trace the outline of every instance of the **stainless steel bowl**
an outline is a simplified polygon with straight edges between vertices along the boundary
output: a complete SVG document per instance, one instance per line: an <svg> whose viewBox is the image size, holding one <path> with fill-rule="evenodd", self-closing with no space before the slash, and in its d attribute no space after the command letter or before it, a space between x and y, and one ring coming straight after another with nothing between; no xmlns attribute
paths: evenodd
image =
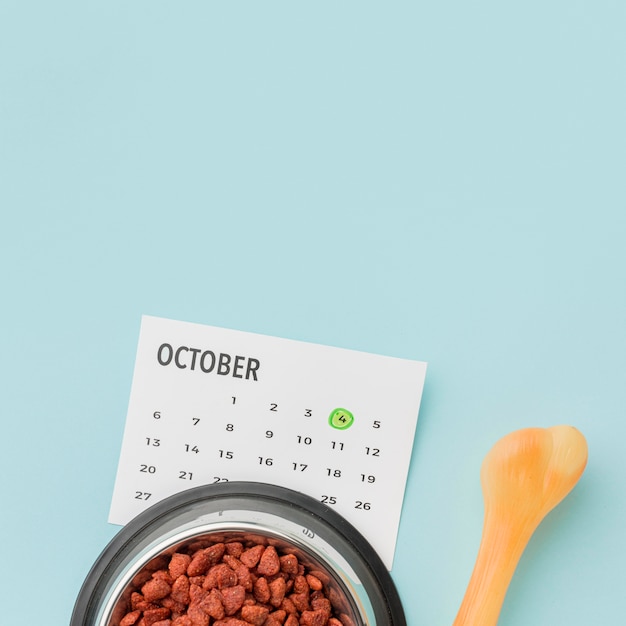
<svg viewBox="0 0 626 626"><path fill-rule="evenodd" d="M149 573L160 568L173 553L185 549L188 545L244 539L253 536L284 553L294 553L307 568L323 573L329 597L335 608L356 626L406 626L403 609L391 576L373 548L355 528L333 510L304 494L272 485L250 482L229 482L189 489L155 504L124 527L99 556L85 580L76 601L70 626L118 626L121 618L128 609L128 598Z"/></svg>

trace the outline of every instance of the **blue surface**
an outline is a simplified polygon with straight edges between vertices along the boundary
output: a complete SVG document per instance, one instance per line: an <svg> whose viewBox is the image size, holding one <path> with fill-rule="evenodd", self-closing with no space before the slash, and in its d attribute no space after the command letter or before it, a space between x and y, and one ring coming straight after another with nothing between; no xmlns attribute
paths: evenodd
<svg viewBox="0 0 626 626"><path fill-rule="evenodd" d="M488 448L506 432L530 425L574 424L587 436L591 461L578 487L540 526L519 565L501 615L500 626L617 624L622 622L626 542L626 395L626 169L625 4L619 0L407 3L179 2L4 2L0 3L0 203L2 435L0 439L2 623L67 624L83 577L117 529L106 522L122 434L142 313L429 361L429 366L393 573L411 626L452 624L472 569L483 521L478 469Z"/></svg>

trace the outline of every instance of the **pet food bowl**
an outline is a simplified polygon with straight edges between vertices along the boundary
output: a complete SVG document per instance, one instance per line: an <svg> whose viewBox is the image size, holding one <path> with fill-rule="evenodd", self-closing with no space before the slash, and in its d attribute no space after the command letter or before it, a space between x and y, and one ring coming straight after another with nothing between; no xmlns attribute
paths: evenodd
<svg viewBox="0 0 626 626"><path fill-rule="evenodd" d="M407 626L402 605L389 572L367 540L348 522L333 510L304 494L277 486L252 482L226 482L189 489L164 499L137 516L117 534L97 559L87 576L76 600L70 626L118 626L121 619L130 609L130 595L175 553L218 542L247 541L254 537L255 541L274 546L279 553L295 554L306 569L322 573L325 595L330 601L336 614L345 626Z"/></svg>

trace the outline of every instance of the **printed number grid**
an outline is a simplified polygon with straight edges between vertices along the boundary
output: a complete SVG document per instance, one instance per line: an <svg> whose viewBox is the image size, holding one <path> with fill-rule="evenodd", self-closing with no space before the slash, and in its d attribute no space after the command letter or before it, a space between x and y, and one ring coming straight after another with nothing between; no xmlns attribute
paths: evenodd
<svg viewBox="0 0 626 626"><path fill-rule="evenodd" d="M426 366L422 362L399 359L158 318L143 317L124 436L109 518L113 524L124 524L151 505L168 496L194 486L237 480L265 482L304 492L340 513L368 539L391 570ZM252 363L250 376L245 379L246 363Z"/></svg>

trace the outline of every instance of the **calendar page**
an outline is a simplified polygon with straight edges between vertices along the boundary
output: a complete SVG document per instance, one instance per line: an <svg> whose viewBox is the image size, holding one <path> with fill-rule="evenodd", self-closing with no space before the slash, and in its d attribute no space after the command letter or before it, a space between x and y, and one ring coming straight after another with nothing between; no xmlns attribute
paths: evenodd
<svg viewBox="0 0 626 626"><path fill-rule="evenodd" d="M183 489L206 484L238 480L264 482L300 491L335 509L365 536L391 570L426 368L426 363L190 323L146 316L142 320L129 406L109 519L110 523L123 525L152 504Z"/></svg>

